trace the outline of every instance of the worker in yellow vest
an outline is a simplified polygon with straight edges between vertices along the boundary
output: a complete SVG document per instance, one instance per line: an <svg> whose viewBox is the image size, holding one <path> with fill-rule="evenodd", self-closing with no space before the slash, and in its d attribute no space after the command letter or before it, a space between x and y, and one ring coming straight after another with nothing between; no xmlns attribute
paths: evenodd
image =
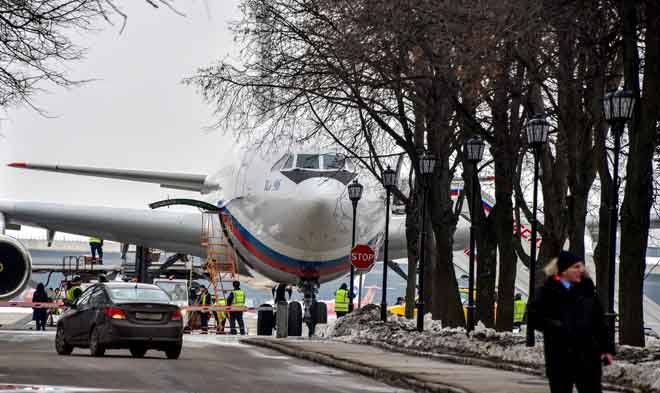
<svg viewBox="0 0 660 393"><path fill-rule="evenodd" d="M103 252L102 248L103 244L103 240L94 237L90 237L89 239L89 243L92 255L92 264L96 263L96 257L97 251L99 256L99 262L97 263L101 264L102 262L103 256Z"/></svg>
<svg viewBox="0 0 660 393"><path fill-rule="evenodd" d="M219 334L223 334L225 333L224 329L227 317L227 312L223 311L217 311L216 314L216 333ZM220 306L226 306L227 302L225 298L219 297L216 301L215 305Z"/></svg>
<svg viewBox="0 0 660 393"><path fill-rule="evenodd" d="M202 306L210 306L213 304L212 301L211 296L208 290L205 286L201 286L201 292L199 298L198 304ZM202 311L200 312L201 326L202 334L207 334L208 328L209 312Z"/></svg>
<svg viewBox="0 0 660 393"><path fill-rule="evenodd" d="M240 287L240 282L234 280L233 285L233 290L230 294L227 299L227 305L232 307L241 308L245 307L245 295L244 291ZM239 327L241 335L245 335L245 330L243 316L243 311L229 311L230 327L230 334L235 335L237 334L236 329L236 322L238 322Z"/></svg>
<svg viewBox="0 0 660 393"><path fill-rule="evenodd" d="M79 276L75 276L69 283L68 288L66 292L66 299L71 302L75 301L82 293L81 284L81 279Z"/></svg>
<svg viewBox="0 0 660 393"><path fill-rule="evenodd" d="M340 287L335 293L335 311L337 318L341 318L347 314L349 310L349 305L351 297L347 288L347 284L343 283Z"/></svg>
<svg viewBox="0 0 660 393"><path fill-rule="evenodd" d="M513 323L514 327L519 328L521 327L524 321L525 312L526 308L526 303L522 299L522 294L516 294L514 302L514 314Z"/></svg>

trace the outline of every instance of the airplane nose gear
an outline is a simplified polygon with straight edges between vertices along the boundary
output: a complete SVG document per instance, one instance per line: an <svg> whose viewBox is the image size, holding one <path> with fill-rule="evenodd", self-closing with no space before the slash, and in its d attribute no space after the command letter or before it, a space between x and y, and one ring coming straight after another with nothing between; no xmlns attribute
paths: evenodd
<svg viewBox="0 0 660 393"><path fill-rule="evenodd" d="M317 279L303 279L299 284L299 289L303 294L304 313L303 320L307 325L310 337L314 336L316 325L318 322L318 318L316 310L317 305L316 296L320 285Z"/></svg>

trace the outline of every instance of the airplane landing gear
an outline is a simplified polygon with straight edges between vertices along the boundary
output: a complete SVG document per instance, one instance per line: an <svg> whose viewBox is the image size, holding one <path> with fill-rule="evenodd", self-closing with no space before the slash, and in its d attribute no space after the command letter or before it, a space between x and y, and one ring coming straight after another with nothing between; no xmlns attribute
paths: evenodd
<svg viewBox="0 0 660 393"><path fill-rule="evenodd" d="M316 326L318 319L316 308L317 308L316 296L320 285L317 279L305 279L300 282L299 289L303 294L303 299L304 309L303 320L307 325L310 338L314 335Z"/></svg>

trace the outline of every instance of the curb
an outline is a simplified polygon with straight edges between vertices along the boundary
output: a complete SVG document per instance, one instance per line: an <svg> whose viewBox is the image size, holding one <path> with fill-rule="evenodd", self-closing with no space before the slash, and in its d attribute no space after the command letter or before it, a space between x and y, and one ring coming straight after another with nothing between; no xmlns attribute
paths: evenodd
<svg viewBox="0 0 660 393"><path fill-rule="evenodd" d="M448 385L429 382L414 376L379 367L375 367L353 360L339 358L326 354L297 348L276 342L274 340L249 338L240 340L240 343L272 349L294 357L312 361L321 364L370 377L393 386L410 389L422 393L473 393L470 391L459 387Z"/></svg>

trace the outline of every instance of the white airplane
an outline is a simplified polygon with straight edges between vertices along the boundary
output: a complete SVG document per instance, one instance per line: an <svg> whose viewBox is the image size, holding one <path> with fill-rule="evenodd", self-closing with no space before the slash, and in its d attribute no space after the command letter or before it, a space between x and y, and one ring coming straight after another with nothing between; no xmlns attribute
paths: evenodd
<svg viewBox="0 0 660 393"><path fill-rule="evenodd" d="M198 192L201 200L219 209L223 228L238 256L242 274L279 283L298 285L306 300L311 303L320 284L344 275L350 270L349 257L352 229L352 206L347 193L347 184L357 176L357 169L351 161L339 153L290 150L285 152L262 154L247 148L234 153L234 163L211 175L27 163L23 162L11 163L10 167L159 184L161 187ZM202 217L199 212L130 209L93 206L76 206L38 202L0 200L0 260L3 266L0 270L0 300L13 298L27 285L31 270L31 261L28 251L16 240L4 235L4 231L20 225L29 225L48 229L50 234L60 231L203 257L205 252L201 244ZM368 244L378 251L383 245L385 214L383 187L372 179L359 178L365 187L358 209L358 242ZM406 257L405 218L396 215L391 218L388 260ZM468 240L468 227L466 223L457 230L455 248L462 251Z"/></svg>

